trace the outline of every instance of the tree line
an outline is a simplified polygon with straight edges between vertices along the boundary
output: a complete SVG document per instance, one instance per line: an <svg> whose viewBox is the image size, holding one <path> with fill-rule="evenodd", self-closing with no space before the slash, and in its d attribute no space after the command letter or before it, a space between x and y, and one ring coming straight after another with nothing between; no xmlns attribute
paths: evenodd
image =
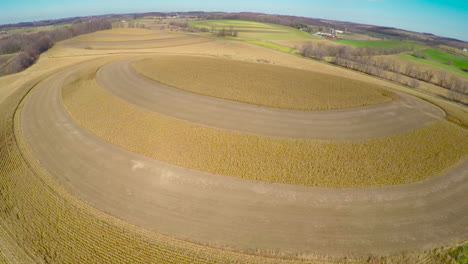
<svg viewBox="0 0 468 264"><path fill-rule="evenodd" d="M403 65L396 60L377 58L373 56L380 55L396 54L402 52L401 48L386 51L381 49L371 48L353 47L341 45L327 45L322 42L316 43L306 42L300 50L303 56L327 61L336 65L348 68L368 74L386 79L408 86L415 88L420 85L419 81L430 83L446 88L450 91L450 99L458 102L467 103L462 101L462 95L468 95L468 82L453 74L444 70L435 70L421 68L409 62Z"/></svg>
<svg viewBox="0 0 468 264"><path fill-rule="evenodd" d="M20 34L12 34L0 39L0 55L5 54L19 53L9 63L2 68L0 68L0 76L2 75L14 73L24 70L36 61L40 54L51 48L56 42L71 38L80 35L111 28L111 23L107 20L100 19L91 21L73 24L67 27L34 33Z"/></svg>

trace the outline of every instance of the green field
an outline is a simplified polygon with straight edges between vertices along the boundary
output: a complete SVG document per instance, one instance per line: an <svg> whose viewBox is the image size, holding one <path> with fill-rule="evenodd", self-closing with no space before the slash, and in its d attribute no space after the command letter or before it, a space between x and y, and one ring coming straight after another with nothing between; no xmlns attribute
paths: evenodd
<svg viewBox="0 0 468 264"><path fill-rule="evenodd" d="M448 65L452 65L458 68L464 69L468 68L468 58L464 58L459 56L448 53L444 51L439 50L437 49L430 48L419 51L419 53L424 55L428 58L426 59L429 60Z"/></svg>
<svg viewBox="0 0 468 264"><path fill-rule="evenodd" d="M412 55L408 54L398 54L399 57L414 61L420 62L426 64L431 65L440 69L446 70L452 72L460 74L464 76L468 77L468 73L453 65L450 65L442 63L438 61L420 58L418 58Z"/></svg>
<svg viewBox="0 0 468 264"><path fill-rule="evenodd" d="M301 31L295 28L279 25L270 24L258 22L237 20L205 20L203 21L195 21L188 23L192 26L202 28L219 30L223 28L228 29L232 28L238 32L238 36L240 39L261 40L265 41L282 40L297 40L316 39L316 37L306 32Z"/></svg>
<svg viewBox="0 0 468 264"><path fill-rule="evenodd" d="M420 62L437 67L438 68L464 75L464 76L468 76L468 74L462 70L468 68L468 58L461 57L435 48L430 48L426 45L422 43L413 41L387 40L368 41L360 40L337 39L335 42L350 45L357 47L372 47L384 49L388 49L400 47L407 47L413 50L417 50L418 54L426 58L419 58L409 54L403 53L398 55L399 57Z"/></svg>
<svg viewBox="0 0 468 264"><path fill-rule="evenodd" d="M295 54L301 54L299 50L289 47L275 43L257 40L246 40L246 42L257 45L269 48L280 51Z"/></svg>
<svg viewBox="0 0 468 264"><path fill-rule="evenodd" d="M427 47L427 46L421 43L412 41L389 40L355 40L341 39L337 39L336 42L344 44L351 45L357 47L373 47L378 48L389 49L399 47L407 47L411 49L418 49L422 48Z"/></svg>
<svg viewBox="0 0 468 264"><path fill-rule="evenodd" d="M438 45L437 47L441 50L446 51L450 53L458 55L462 57L468 58L468 52L464 52L463 50L456 48L445 45Z"/></svg>
<svg viewBox="0 0 468 264"><path fill-rule="evenodd" d="M295 28L279 25L251 21L235 20L205 20L203 21L195 21L189 22L189 25L194 27L217 31L224 29L229 30L233 30L238 33L238 37L228 37L228 39L244 41L250 43L285 52L289 52L295 54L299 52L291 49L289 47L273 43L274 41L285 40L313 40L318 38L309 33L301 31Z"/></svg>

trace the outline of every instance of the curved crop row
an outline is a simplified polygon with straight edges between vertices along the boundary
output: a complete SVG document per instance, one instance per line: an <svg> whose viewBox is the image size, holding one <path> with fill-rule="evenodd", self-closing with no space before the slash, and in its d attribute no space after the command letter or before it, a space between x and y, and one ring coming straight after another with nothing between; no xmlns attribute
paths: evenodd
<svg viewBox="0 0 468 264"><path fill-rule="evenodd" d="M19 101L33 84L32 80L8 98L0 103L0 110L3 114L0 118L0 209L1 232L8 230L10 236L9 241L2 241L21 248L19 252L9 252L8 256L17 255L16 259L7 258L7 254L2 253L2 261L13 263L171 263L338 263L387 263L420 261L426 263L443 260L451 260L450 248L442 248L430 251L383 257L370 257L365 259L334 261L320 259L314 260L314 256L302 256L310 259L284 259L242 254L226 250L213 248L175 239L139 228L97 210L71 195L44 171L29 153L21 138L21 132L14 114ZM13 247L1 246L2 250L12 249Z"/></svg>
<svg viewBox="0 0 468 264"><path fill-rule="evenodd" d="M326 110L365 106L388 102L398 97L381 86L360 81L321 73L268 65L215 58L184 56L158 56L133 62L132 65L135 70L147 77L168 85L195 93L247 103L287 109L308 110Z"/></svg>
<svg viewBox="0 0 468 264"><path fill-rule="evenodd" d="M0 104L0 109L3 114L0 117L0 194L0 218L2 231L7 228L12 236L11 243L20 245L31 259L25 258L20 261L28 264L31 260L37 263L267 263L298 262L299 260L285 260L246 255L198 245L153 233L131 225L103 213L78 200L66 191L40 167L32 157L25 159L24 155L28 157L28 150L21 140L19 127L14 124L14 114L17 105L30 86L17 91Z"/></svg>
<svg viewBox="0 0 468 264"><path fill-rule="evenodd" d="M467 143L467 131L455 125L442 121L405 133L385 138L368 140L359 142L339 142L312 140L299 140L275 138L236 133L219 129L205 127L170 118L151 112L130 104L102 89L96 82L93 69L89 68L87 73L77 73L64 88L63 94L65 107L80 124L106 140L134 152L177 165L220 174L252 179L292 184L341 187L398 184L419 181L438 174L444 169L453 165L468 154Z"/></svg>

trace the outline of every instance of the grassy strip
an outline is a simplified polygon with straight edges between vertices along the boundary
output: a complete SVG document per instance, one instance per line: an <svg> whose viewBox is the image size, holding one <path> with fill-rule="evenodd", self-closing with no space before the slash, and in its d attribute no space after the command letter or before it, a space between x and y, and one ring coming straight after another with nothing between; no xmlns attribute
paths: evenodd
<svg viewBox="0 0 468 264"><path fill-rule="evenodd" d="M445 52L437 49L429 48L430 49L426 49L419 51L419 53L427 56L427 59L432 60L438 62L442 64L452 65L461 69L465 69L468 68L468 58L461 57L456 55Z"/></svg>
<svg viewBox="0 0 468 264"><path fill-rule="evenodd" d="M450 256L457 262L455 263L464 264L468 263L468 244L463 244L456 248L456 249L449 251Z"/></svg>
<svg viewBox="0 0 468 264"><path fill-rule="evenodd" d="M147 59L135 62L131 65L140 73L163 83L192 92L231 100L266 106L288 109L309 110L320 110L337 109L370 105L388 102L396 98L392 93L379 86L361 81L314 72L261 64L203 57L177 56L159 56L151 59Z"/></svg>
<svg viewBox="0 0 468 264"><path fill-rule="evenodd" d="M468 52L466 52L460 49L452 47L445 45L438 45L437 47L442 50L445 51L446 51L452 54L458 55L462 57L468 58Z"/></svg>
<svg viewBox="0 0 468 264"><path fill-rule="evenodd" d="M299 50L295 49L289 47L274 43L261 41L255 40L246 40L247 43L249 43L265 47L280 51L294 54L298 55L301 54Z"/></svg>
<svg viewBox="0 0 468 264"><path fill-rule="evenodd" d="M422 59L424 58L418 58L414 56L407 54L398 54L399 57L410 60L415 61L429 65L433 66L437 68L445 70L459 74L468 77L468 72L463 71L459 68L455 67L451 65L444 64L440 62L432 60Z"/></svg>
<svg viewBox="0 0 468 264"><path fill-rule="evenodd" d="M406 47L416 49L427 47L426 45L417 42L411 41L389 40L357 40L341 39L337 39L336 42L344 44L351 45L357 47L365 47L386 48L394 48L403 46Z"/></svg>
<svg viewBox="0 0 468 264"><path fill-rule="evenodd" d="M74 118L84 126L106 140L129 150L166 162L210 172L238 177L282 183L332 187L342 187L398 184L419 181L438 174L444 169L455 164L459 160L468 154L468 132L449 122L442 121L423 128L392 137L358 142L334 142L307 140L291 140L234 133L218 129L202 127L156 114L127 103L104 90L97 85L96 81L89 77L69 84L64 88L64 104Z"/></svg>

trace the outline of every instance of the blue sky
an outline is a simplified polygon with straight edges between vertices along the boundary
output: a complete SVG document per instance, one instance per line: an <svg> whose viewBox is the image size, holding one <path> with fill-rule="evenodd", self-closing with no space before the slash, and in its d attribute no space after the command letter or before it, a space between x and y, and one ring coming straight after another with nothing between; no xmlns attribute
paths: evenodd
<svg viewBox="0 0 468 264"><path fill-rule="evenodd" d="M162 1L136 0L129 1L119 0L77 0L73 1L61 0L0 0L0 24L56 18L114 13L146 12L155 11L229 11L234 12L245 11L304 16L395 27L415 31L432 33L443 36L456 38L468 41L468 0L340 0L271 0L267 1L245 0L226 1L216 0L207 0L203 1L197 0L166 0Z"/></svg>

